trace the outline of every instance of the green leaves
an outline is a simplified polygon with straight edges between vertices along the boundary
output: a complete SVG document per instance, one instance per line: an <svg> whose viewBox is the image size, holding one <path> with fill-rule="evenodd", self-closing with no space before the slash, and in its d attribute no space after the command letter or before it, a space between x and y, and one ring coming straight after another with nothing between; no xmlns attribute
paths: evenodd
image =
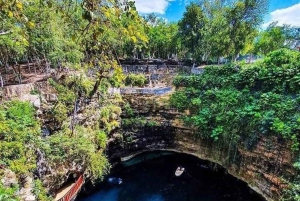
<svg viewBox="0 0 300 201"><path fill-rule="evenodd" d="M128 86L135 86L142 87L146 84L148 80L146 76L142 74L129 74L125 79L125 85Z"/></svg>
<svg viewBox="0 0 300 201"><path fill-rule="evenodd" d="M216 128L212 130L212 133L210 137L212 137L215 141L219 139L219 137L223 132L223 127L221 126L220 126L216 127Z"/></svg>
<svg viewBox="0 0 300 201"><path fill-rule="evenodd" d="M57 133L55 135L51 135L47 140L46 138L44 143L50 144L48 146L43 146L42 149L49 163L53 168L57 168L66 164L70 164L75 163L79 165L83 165L86 171L90 172L92 179L98 179L103 177L110 167L108 161L104 155L103 150L105 149L106 143L107 138L105 133L97 128L93 129L90 127L76 126L72 138L67 133L63 132ZM99 147L101 148L99 151Z"/></svg>
<svg viewBox="0 0 300 201"><path fill-rule="evenodd" d="M219 63L221 57L227 57L231 56L234 62L237 56L241 51L247 52L251 52L253 48L252 44L257 32L256 30L262 21L264 14L267 10L267 0L255 1L247 1L235 0L230 2L214 0L214 1L204 1L198 1L198 4L192 3L187 7L183 17L179 22L179 35L181 36L183 45L189 52L193 54L193 58L198 60L200 62L208 62L210 58L218 61Z"/></svg>
<svg viewBox="0 0 300 201"><path fill-rule="evenodd" d="M0 201L18 201L17 197L15 195L17 189L15 188L8 188L4 187L2 183L0 183Z"/></svg>
<svg viewBox="0 0 300 201"><path fill-rule="evenodd" d="M1 160L8 165L8 168L18 174L26 174L34 169L36 161L35 160L34 149L31 147L35 147L39 137L40 131L40 126L38 122L34 116L34 112L33 108L30 103L17 101L13 101L0 106L1 121L0 124L0 150L1 148L0 156Z"/></svg>
<svg viewBox="0 0 300 201"><path fill-rule="evenodd" d="M189 99L188 100L188 95L183 91L177 91L173 94L172 95L170 99L170 104L172 107L176 107L178 110L182 111L188 107Z"/></svg>
<svg viewBox="0 0 300 201"><path fill-rule="evenodd" d="M183 118L186 124L196 127L198 131L196 136L217 141L238 143L240 139L246 148L250 148L254 146L257 139L261 136L266 136L273 135L287 140L291 142L291 149L295 151L299 150L300 127L299 118L300 115L299 110L300 105L299 90L299 86L291 82L297 78L299 70L298 58L300 53L288 50L279 50L269 54L263 61L253 66L243 67L240 69L230 65L220 66L209 66L205 67L204 73L197 76L179 76L174 79L174 83L179 89L170 97L170 104L175 107L181 110L190 110L189 115Z"/></svg>
<svg viewBox="0 0 300 201"><path fill-rule="evenodd" d="M197 47L200 46L203 40L202 35L202 31L204 31L205 19L206 21L203 11L199 6L194 3L192 3L186 8L186 12L183 14L183 18L179 21L178 26L179 24L179 32L183 39L184 44L188 49L190 52L194 54Z"/></svg>

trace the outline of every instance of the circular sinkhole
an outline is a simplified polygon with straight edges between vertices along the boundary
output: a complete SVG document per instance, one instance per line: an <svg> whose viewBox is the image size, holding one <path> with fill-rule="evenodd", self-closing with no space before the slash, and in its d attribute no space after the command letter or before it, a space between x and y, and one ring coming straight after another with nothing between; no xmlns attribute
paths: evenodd
<svg viewBox="0 0 300 201"><path fill-rule="evenodd" d="M226 173L225 169L218 165L207 161L202 160L192 155L165 151L153 151L139 154L122 163L111 172L113 172L88 195L82 195L75 200L78 201L266 201L263 197L254 191L244 182ZM174 174L179 171L178 167L185 169L179 177Z"/></svg>

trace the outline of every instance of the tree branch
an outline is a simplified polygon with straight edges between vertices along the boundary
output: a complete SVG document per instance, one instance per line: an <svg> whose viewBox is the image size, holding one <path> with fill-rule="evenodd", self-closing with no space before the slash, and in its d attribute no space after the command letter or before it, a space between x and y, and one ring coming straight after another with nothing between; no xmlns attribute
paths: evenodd
<svg viewBox="0 0 300 201"><path fill-rule="evenodd" d="M8 31L4 32L0 32L0 36L3 35L9 34L11 31Z"/></svg>

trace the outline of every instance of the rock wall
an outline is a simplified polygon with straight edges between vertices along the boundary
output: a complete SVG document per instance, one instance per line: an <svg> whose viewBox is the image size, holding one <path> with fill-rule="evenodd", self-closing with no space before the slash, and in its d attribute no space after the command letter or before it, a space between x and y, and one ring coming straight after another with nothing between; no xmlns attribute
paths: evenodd
<svg viewBox="0 0 300 201"><path fill-rule="evenodd" d="M126 111L125 106L128 103L132 109L131 114L124 112L121 119L138 118L143 118L144 124L140 125L122 126L122 128L116 130L111 134L108 146L108 154L112 162L120 160L120 158L135 154L141 151L152 150L172 150L192 154L202 159L217 163L227 169L230 174L248 183L253 189L261 194L268 200L278 200L287 186L287 181L291 181L297 173L293 165L294 156L290 149L289 143L280 138L272 137L260 137L254 147L247 149L241 144L233 150L229 150L226 146L221 146L216 142L203 139L195 138L195 132L193 128L185 127L179 120L183 113L180 113L175 109L168 106L169 95L158 96L133 94L127 94L122 96L125 102L123 111ZM55 93L51 87L45 82L38 83L19 85L4 87L2 99L18 99L31 101L39 110L43 111L43 105L48 105L57 100ZM37 90L40 94L35 94Z"/></svg>
<svg viewBox="0 0 300 201"><path fill-rule="evenodd" d="M120 160L120 157L126 157L141 151L152 150L172 150L192 154L202 159L217 163L227 169L230 174L248 183L249 186L257 192L261 194L268 200L278 200L287 186L287 181L291 180L297 173L292 164L294 157L290 149L289 143L281 139L274 137L260 137L253 148L247 149L241 144L236 147L232 150L225 146L220 146L220 143L209 140L195 138L194 129L183 126L179 119L182 114L168 106L168 95L162 96L144 96L136 95L126 95L122 98L130 105L133 111L130 118L126 113L123 113L122 119L142 117L148 122L156 122L155 125L149 123L139 127L131 126L116 131L111 136L108 153L112 161Z"/></svg>

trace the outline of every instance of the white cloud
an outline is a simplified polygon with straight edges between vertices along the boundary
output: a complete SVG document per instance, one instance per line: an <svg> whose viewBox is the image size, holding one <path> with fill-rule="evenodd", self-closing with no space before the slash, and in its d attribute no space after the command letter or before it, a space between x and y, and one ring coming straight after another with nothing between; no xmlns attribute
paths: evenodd
<svg viewBox="0 0 300 201"><path fill-rule="evenodd" d="M288 24L294 26L300 26L300 3L299 3L287 8L281 9L276 10L270 13L271 17L270 21L264 24L263 27L267 27L271 22L279 21L278 22L279 25Z"/></svg>
<svg viewBox="0 0 300 201"><path fill-rule="evenodd" d="M165 12L170 2L175 0L135 0L135 4L138 11L139 12L143 14L156 13L161 14L165 14Z"/></svg>

